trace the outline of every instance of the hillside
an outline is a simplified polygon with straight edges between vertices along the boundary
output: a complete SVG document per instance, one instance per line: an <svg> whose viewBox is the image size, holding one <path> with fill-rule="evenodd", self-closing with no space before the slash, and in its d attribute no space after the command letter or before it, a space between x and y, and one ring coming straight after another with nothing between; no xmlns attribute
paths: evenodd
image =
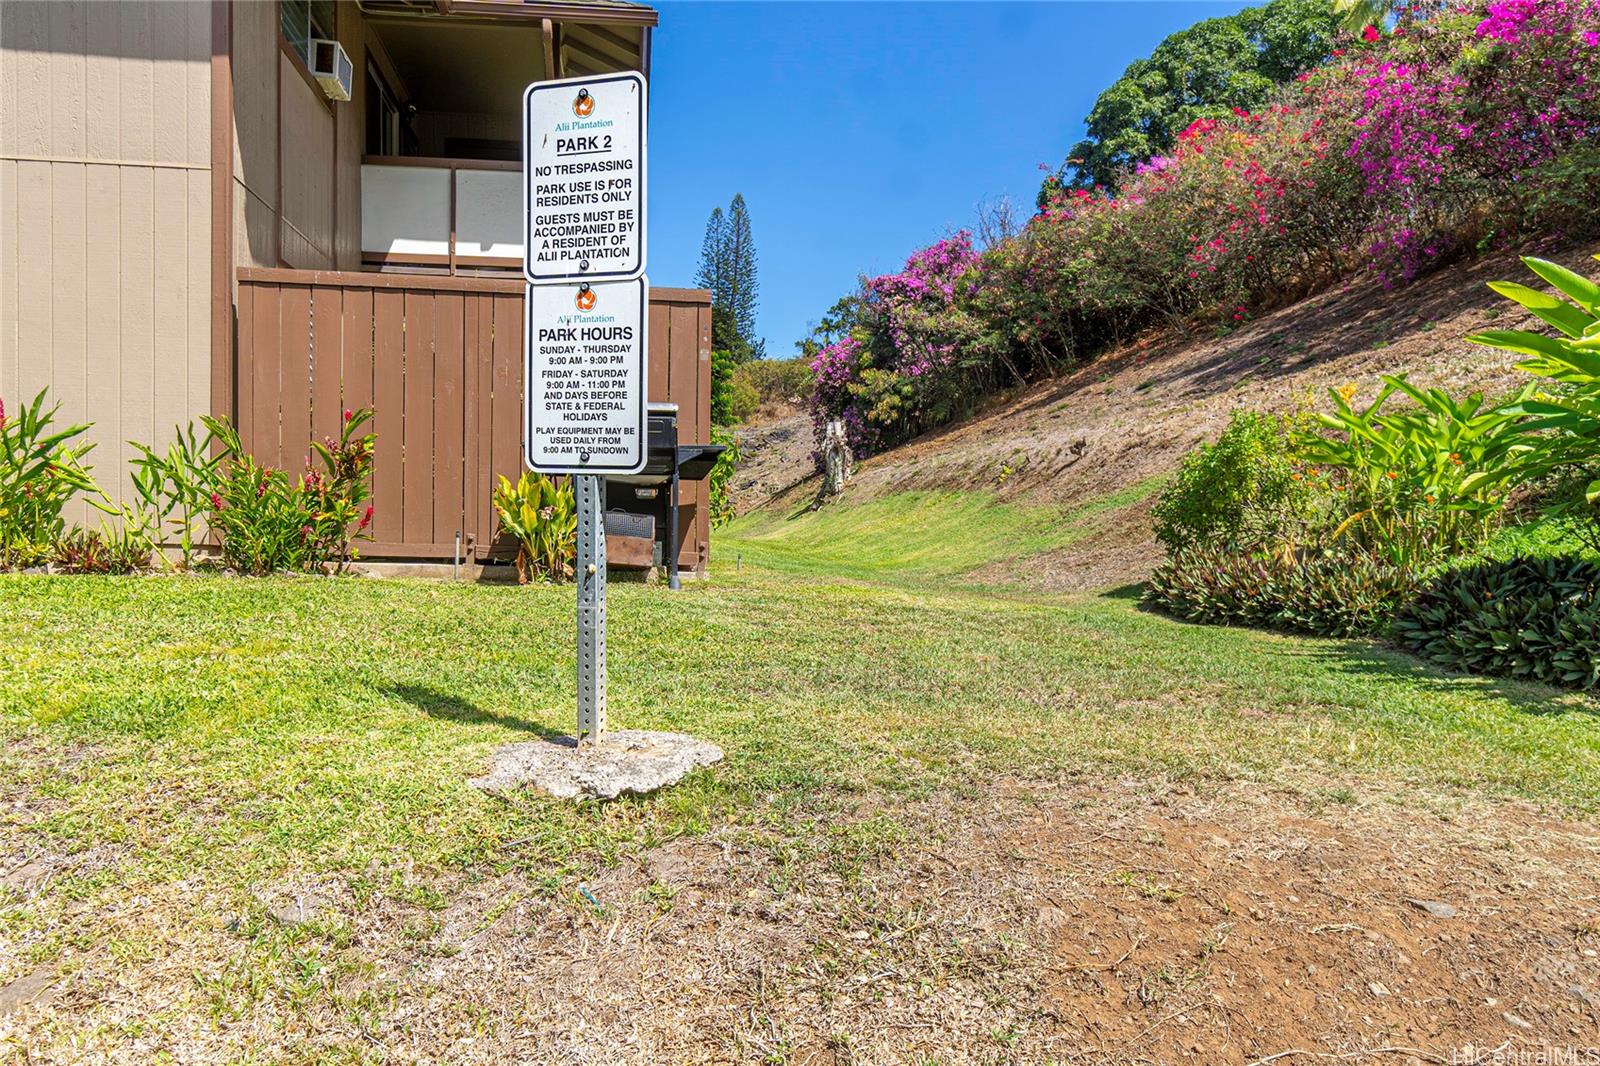
<svg viewBox="0 0 1600 1066"><path fill-rule="evenodd" d="M1234 410L1243 407L1287 411L1308 403L1325 404L1325 388L1354 383L1366 397L1375 393L1379 375L1406 373L1418 384L1499 393L1523 382L1511 355L1467 343L1464 338L1478 329L1536 327L1534 320L1486 288L1487 281L1521 274L1514 255L1496 255L1452 267L1407 287L1385 291L1368 284L1343 286L1271 312L1222 337L1171 332L1150 333L1070 373L997 399L975 417L863 461L838 507L851 508L907 493L980 493L1011 511L1063 516L1063 536L977 550L959 572L979 580L1057 590L1096 589L1144 578L1160 556L1147 518L1160 482L1195 443L1216 437ZM733 487L745 528L789 518L809 505L817 485L810 472L811 428L805 412L795 412L745 428L739 437L746 456ZM1600 244L1542 253L1573 263L1600 251Z"/></svg>

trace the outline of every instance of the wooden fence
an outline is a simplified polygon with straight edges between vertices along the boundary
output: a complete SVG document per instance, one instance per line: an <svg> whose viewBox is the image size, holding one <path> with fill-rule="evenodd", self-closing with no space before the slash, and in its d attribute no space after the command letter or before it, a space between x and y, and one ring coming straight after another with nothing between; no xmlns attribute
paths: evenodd
<svg viewBox="0 0 1600 1066"><path fill-rule="evenodd" d="M490 498L497 473L515 480L521 469L523 285L520 281L470 277L243 268L238 272L237 337L232 413L245 448L263 462L297 471L306 463L309 440L337 435L343 410L372 405L377 443L373 470L374 542L361 548L368 558L449 558L460 534L464 559L506 558L508 544L495 542L497 526ZM701 444L709 440L710 300L705 291L653 288L650 293L648 353L649 400L678 403L680 442ZM680 568L703 569L709 556L709 513L704 483L682 487Z"/></svg>

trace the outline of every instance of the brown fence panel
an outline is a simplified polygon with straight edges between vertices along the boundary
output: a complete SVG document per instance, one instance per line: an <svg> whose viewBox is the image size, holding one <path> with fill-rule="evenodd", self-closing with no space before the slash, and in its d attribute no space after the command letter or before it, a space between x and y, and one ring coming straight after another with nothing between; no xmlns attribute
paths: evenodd
<svg viewBox="0 0 1600 1066"><path fill-rule="evenodd" d="M465 277L248 269L239 270L237 366L232 410L245 448L263 461L297 470L304 463L310 439L338 435L342 410L372 406L378 442L373 471L374 542L363 547L367 557L448 558L454 554L459 531L463 558L508 557L515 545L499 538L491 500L497 473L515 479L521 471L523 294L519 281ZM649 310L649 400L678 403L681 442L708 441L710 310L709 297L700 290L652 289ZM709 557L709 518L704 485L685 485L680 520L681 568L703 568Z"/></svg>

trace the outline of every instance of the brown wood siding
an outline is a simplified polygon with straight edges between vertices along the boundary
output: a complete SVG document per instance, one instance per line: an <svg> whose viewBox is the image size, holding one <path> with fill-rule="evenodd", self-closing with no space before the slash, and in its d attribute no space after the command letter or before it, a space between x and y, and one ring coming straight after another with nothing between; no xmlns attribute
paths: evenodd
<svg viewBox="0 0 1600 1066"><path fill-rule="evenodd" d="M303 466L309 438L335 434L342 409L373 405L378 443L374 466L374 543L364 550L372 557L445 558L452 554L458 530L477 558L506 557L508 544L493 545L496 524L490 500L496 474L516 478L521 470L523 286L519 281L439 276L245 269L239 271L239 424L245 447L260 458L293 469ZM698 290L656 289L650 294L649 399L679 403L681 441L705 442L709 427L709 298ZM703 568L709 556L709 521L702 485L684 486L680 567Z"/></svg>
<svg viewBox="0 0 1600 1066"><path fill-rule="evenodd" d="M174 427L207 411L210 398L210 70L212 5L208 2L44 2L9 0L0 9L0 379L0 398L15 404L47 387L66 421L91 422L96 474L110 495L131 498L129 438L164 446ZM79 502L68 520L97 525L101 515Z"/></svg>

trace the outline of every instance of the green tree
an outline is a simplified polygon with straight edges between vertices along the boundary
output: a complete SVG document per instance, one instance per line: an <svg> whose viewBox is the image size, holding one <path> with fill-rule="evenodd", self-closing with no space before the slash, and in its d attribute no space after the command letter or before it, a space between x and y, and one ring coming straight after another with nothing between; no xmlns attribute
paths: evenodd
<svg viewBox="0 0 1600 1066"><path fill-rule="evenodd" d="M794 345L799 355L808 360L813 359L821 349L843 338L856 325L862 301L860 293L851 293L838 299L819 321L812 324L810 333Z"/></svg>
<svg viewBox="0 0 1600 1066"><path fill-rule="evenodd" d="M714 303L720 304L726 293L726 222L722 208L718 207L713 209L706 225L695 282L699 287L709 290L713 295Z"/></svg>
<svg viewBox="0 0 1600 1066"><path fill-rule="evenodd" d="M1274 87L1327 60L1342 17L1328 0L1271 0L1233 15L1204 20L1163 40L1149 57L1135 61L1113 85L1100 94L1086 120L1088 136L1073 147L1061 171L1046 179L1039 196L1041 207L1061 188L1115 188L1120 174L1136 164L1171 150L1178 134L1198 119L1221 117L1235 108L1252 110L1266 101Z"/></svg>
<svg viewBox="0 0 1600 1066"><path fill-rule="evenodd" d="M728 352L738 363L765 356L765 344L755 335L759 287L757 258L748 209L742 194L735 194L725 214L721 207L712 210L706 227L697 275L697 284L711 291L713 299L713 348Z"/></svg>

